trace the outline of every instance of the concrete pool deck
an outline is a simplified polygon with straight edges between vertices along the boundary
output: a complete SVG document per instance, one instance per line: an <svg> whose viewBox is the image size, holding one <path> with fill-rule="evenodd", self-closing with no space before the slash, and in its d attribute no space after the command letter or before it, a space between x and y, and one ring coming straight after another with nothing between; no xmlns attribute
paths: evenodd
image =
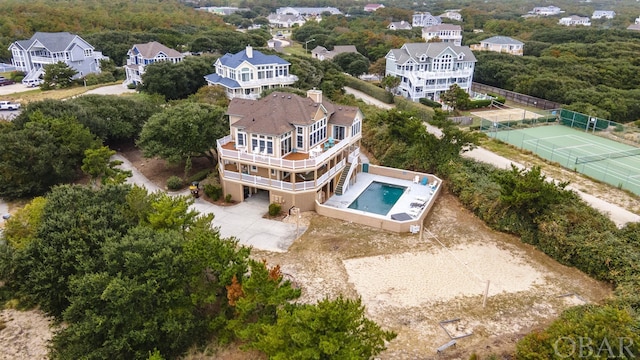
<svg viewBox="0 0 640 360"><path fill-rule="evenodd" d="M420 182L416 183L412 180L410 180L362 172L357 174L355 183L350 185L343 195L335 195L328 199L323 205L337 208L343 211L355 214L364 215L376 219L395 221L390 215L405 213L410 214L412 208L411 204L420 201L418 199L426 200L425 205L417 215L412 217L408 221L416 222L416 220L423 219L425 214L430 208L436 196L436 191L432 190L430 185L422 185L422 177L418 177ZM374 181L402 187L406 188L398 200L387 214L383 215L356 209L350 209L349 206Z"/></svg>

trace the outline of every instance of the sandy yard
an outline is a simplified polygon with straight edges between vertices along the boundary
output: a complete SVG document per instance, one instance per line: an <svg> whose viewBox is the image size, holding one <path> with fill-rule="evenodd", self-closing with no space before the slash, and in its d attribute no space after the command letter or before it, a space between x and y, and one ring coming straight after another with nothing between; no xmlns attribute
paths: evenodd
<svg viewBox="0 0 640 360"><path fill-rule="evenodd" d="M20 311L11 309L0 310L0 360L41 360L48 359L47 352L48 341L52 338L52 333L50 329L51 322L41 311Z"/></svg>
<svg viewBox="0 0 640 360"><path fill-rule="evenodd" d="M378 359L421 359L434 357L439 346L458 336L457 345L446 350L439 358L466 359L472 354L512 354L518 340L533 329L544 327L565 308L587 302L597 303L611 295L610 287L594 280L574 269L563 266L532 247L522 243L515 237L492 231L472 214L464 209L455 197L444 193L425 222L427 231L421 240L418 235L395 234L306 213L309 228L292 246L288 252L282 254L254 251L254 256L267 259L270 264L280 264L284 273L302 289L301 302L311 303L326 297L344 296L361 297L370 317L387 329L395 330L399 334ZM485 308L482 303L488 279L489 290ZM439 322L455 320L446 324Z"/></svg>
<svg viewBox="0 0 640 360"><path fill-rule="evenodd" d="M423 359L436 357L436 348L458 335L457 345L446 350L439 358L466 359L472 354L512 354L518 340L533 329L544 327L565 308L586 302L597 303L611 295L611 287L591 279L577 270L563 266L514 237L493 231L460 204L456 198L444 191L426 220L424 236L383 232L377 229L323 217L312 212L302 213L302 221L307 231L298 238L285 254L254 250L253 257L267 260L270 265L280 264L284 275L303 290L299 302L312 303L327 297L333 298L341 294L347 297L362 297L368 316L385 328L397 332L398 337L388 344L388 348L378 359ZM0 348L5 349L0 359L43 358L47 340L51 337L48 321L37 311L24 312L25 321L12 310L6 310L2 314L13 318L0 333ZM133 156L131 161L145 174L161 184L172 170L160 162ZM226 352L197 358L238 359L245 357L237 348L229 348ZM486 307L483 307L483 296L488 279L490 283ZM23 330L7 331L14 322ZM282 221L296 221L290 217Z"/></svg>

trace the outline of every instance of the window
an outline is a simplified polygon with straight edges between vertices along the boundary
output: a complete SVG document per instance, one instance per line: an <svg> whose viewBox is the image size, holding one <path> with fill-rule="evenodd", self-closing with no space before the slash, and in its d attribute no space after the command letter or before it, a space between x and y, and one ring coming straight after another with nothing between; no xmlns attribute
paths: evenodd
<svg viewBox="0 0 640 360"><path fill-rule="evenodd" d="M326 126L326 118L322 119L323 120L318 121L311 125L310 133L309 138L309 148L313 147L317 144L322 141L327 137Z"/></svg>
<svg viewBox="0 0 640 360"><path fill-rule="evenodd" d="M345 127L341 126L334 126L333 129L333 138L336 140L343 140L345 137Z"/></svg>
<svg viewBox="0 0 640 360"><path fill-rule="evenodd" d="M237 145L238 147L242 147L246 146L246 133L242 132L238 132L237 135Z"/></svg>
<svg viewBox="0 0 640 360"><path fill-rule="evenodd" d="M271 169L270 172L271 176L273 177L277 176L277 170L275 169Z"/></svg>
<svg viewBox="0 0 640 360"><path fill-rule="evenodd" d="M252 150L254 153L258 152L262 154L273 155L273 138L270 136L252 134Z"/></svg>
<svg viewBox="0 0 640 360"><path fill-rule="evenodd" d="M281 156L284 156L290 152L291 152L292 148L291 139L291 133L286 133L288 134L283 134L281 137L281 143L280 148L281 152Z"/></svg>
<svg viewBox="0 0 640 360"><path fill-rule="evenodd" d="M443 57L433 59L433 67L434 71L447 71L452 69L453 63L453 58L450 54L446 54L442 56Z"/></svg>
<svg viewBox="0 0 640 360"><path fill-rule="evenodd" d="M248 68L243 68L241 71L241 81L248 81L253 80L253 75L250 69Z"/></svg>
<svg viewBox="0 0 640 360"><path fill-rule="evenodd" d="M250 166L251 173L252 172L256 172L258 171L257 166L254 165Z"/></svg>
<svg viewBox="0 0 640 360"><path fill-rule="evenodd" d="M296 146L297 148L302 149L304 148L303 133L303 128L301 127L296 127L296 135L297 133Z"/></svg>
<svg viewBox="0 0 640 360"><path fill-rule="evenodd" d="M90 57L94 54L93 53L92 49L85 49L84 52L84 56L86 57Z"/></svg>
<svg viewBox="0 0 640 360"><path fill-rule="evenodd" d="M355 118L354 123L353 122L351 132L351 136L354 136L360 133L361 129L361 122L359 118Z"/></svg>

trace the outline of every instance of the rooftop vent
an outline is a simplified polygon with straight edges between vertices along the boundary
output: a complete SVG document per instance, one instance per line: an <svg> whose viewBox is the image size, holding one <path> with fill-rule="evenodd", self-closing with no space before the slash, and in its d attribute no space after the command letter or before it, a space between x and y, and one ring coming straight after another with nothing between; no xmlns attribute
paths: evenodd
<svg viewBox="0 0 640 360"><path fill-rule="evenodd" d="M287 96L288 99L291 99L291 96Z"/></svg>

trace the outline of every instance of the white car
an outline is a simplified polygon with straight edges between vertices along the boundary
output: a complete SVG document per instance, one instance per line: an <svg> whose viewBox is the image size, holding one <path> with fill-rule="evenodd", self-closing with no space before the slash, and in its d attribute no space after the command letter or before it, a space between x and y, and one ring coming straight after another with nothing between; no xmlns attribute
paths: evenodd
<svg viewBox="0 0 640 360"><path fill-rule="evenodd" d="M0 110L16 110L20 109L21 105L20 103L17 103L9 101L0 101Z"/></svg>

